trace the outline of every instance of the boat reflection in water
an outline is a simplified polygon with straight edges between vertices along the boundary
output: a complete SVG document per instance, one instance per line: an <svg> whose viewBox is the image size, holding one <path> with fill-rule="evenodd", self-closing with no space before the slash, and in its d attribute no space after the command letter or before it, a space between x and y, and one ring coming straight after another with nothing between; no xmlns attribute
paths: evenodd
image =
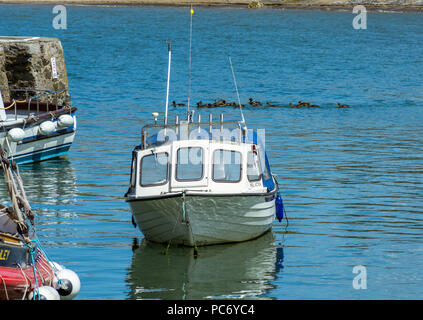
<svg viewBox="0 0 423 320"><path fill-rule="evenodd" d="M162 244L158 244L143 240L139 247L135 249L132 262L127 280L130 288L129 299L172 299L176 300L191 299L261 299L266 292L273 288L271 281L275 280L276 272L281 261L277 256L281 254L282 248L277 248L274 244L274 238L271 230L263 236L253 240L239 243L208 246L198 248L198 257L194 258L193 249L185 247L170 247L165 255L166 247Z"/></svg>
<svg viewBox="0 0 423 320"><path fill-rule="evenodd" d="M30 164L20 165L20 173L26 188L26 193L31 202L31 204L36 210L36 215L51 216L63 216L74 215L72 205L76 205L77 189L76 175L71 163L65 155L60 158ZM7 197L7 190L3 182L0 185L0 198Z"/></svg>

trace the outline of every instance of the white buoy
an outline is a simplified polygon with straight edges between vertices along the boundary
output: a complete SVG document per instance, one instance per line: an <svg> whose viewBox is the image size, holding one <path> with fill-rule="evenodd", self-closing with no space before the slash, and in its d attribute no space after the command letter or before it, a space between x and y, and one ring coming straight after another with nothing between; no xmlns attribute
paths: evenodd
<svg viewBox="0 0 423 320"><path fill-rule="evenodd" d="M81 284L80 285L80 280L77 274L73 271L69 269L63 269L56 272L56 276L59 282L57 290L62 300L71 300L79 293Z"/></svg>
<svg viewBox="0 0 423 320"><path fill-rule="evenodd" d="M58 292L55 288L48 286L42 286L38 288L38 296L35 288L28 296L28 300L33 300L34 296L35 293L35 299L46 300L60 300L60 296Z"/></svg>
<svg viewBox="0 0 423 320"><path fill-rule="evenodd" d="M25 135L25 133L23 129L19 128L14 128L8 131L8 137L9 137L11 141L16 142L22 141L24 139Z"/></svg>
<svg viewBox="0 0 423 320"><path fill-rule="evenodd" d="M39 127L39 133L43 135L47 135L52 133L55 129L55 124L51 121L46 121L42 123L41 123Z"/></svg>
<svg viewBox="0 0 423 320"><path fill-rule="evenodd" d="M60 128L65 128L69 127L74 124L74 119L71 115L67 114L63 114L65 115L62 115L58 118L57 125Z"/></svg>

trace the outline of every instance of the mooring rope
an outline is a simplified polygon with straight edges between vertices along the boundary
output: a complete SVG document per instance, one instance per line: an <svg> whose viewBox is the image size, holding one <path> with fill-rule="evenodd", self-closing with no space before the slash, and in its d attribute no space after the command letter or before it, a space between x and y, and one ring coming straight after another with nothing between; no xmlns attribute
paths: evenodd
<svg viewBox="0 0 423 320"><path fill-rule="evenodd" d="M16 103L16 102L14 99L13 102L7 107L0 107L1 110L7 110L14 106Z"/></svg>
<svg viewBox="0 0 423 320"><path fill-rule="evenodd" d="M186 222L186 215L185 200L185 192L183 192L182 195L182 221L185 222Z"/></svg>
<svg viewBox="0 0 423 320"><path fill-rule="evenodd" d="M11 157L12 167L15 171L10 170L10 164L6 164L4 163L7 157L3 148L3 158L2 165L4 170L5 170L5 175L10 183L8 183L8 188L11 184L11 191L9 191L14 207L17 212L18 217L20 213L18 201L23 206L25 215L30 221L32 225L34 218L31 207L27 199L25 191L23 185L22 179L20 175L19 168L14 161L13 153L10 146L8 138L6 136L6 143L8 147ZM14 177L15 177L17 182L18 187L16 185ZM7 168L7 170L4 169L5 165ZM19 186L19 192L17 191ZM18 222L22 224L22 221Z"/></svg>
<svg viewBox="0 0 423 320"><path fill-rule="evenodd" d="M0 144L0 164L4 174L12 204L13 221L17 224L19 233L23 238L24 245L28 248L29 254L31 259L34 278L35 283L34 288L33 300L39 300L40 298L38 280L39 277L42 285L45 282L44 277L37 267L35 255L42 252L37 244L33 245L31 240L29 237L29 227L26 220L28 218L32 224L33 222L33 216L31 208L27 200L18 168L13 159L13 154L11 154L11 162L8 158L7 153ZM21 271L24 275L26 280L27 276L20 266ZM9 150L11 150L7 137L6 140ZM14 176L17 178L15 182Z"/></svg>
<svg viewBox="0 0 423 320"><path fill-rule="evenodd" d="M9 300L7 289L6 283L1 275L0 276L0 280L1 278L4 287L6 298L6 300Z"/></svg>
<svg viewBox="0 0 423 320"><path fill-rule="evenodd" d="M33 270L35 284L34 287L35 294L33 296L33 300L39 300L40 300L38 282L37 273L35 261L34 256L34 249L31 245L25 244L29 249L31 259ZM37 299L36 298L37 296Z"/></svg>
<svg viewBox="0 0 423 320"><path fill-rule="evenodd" d="M31 282L30 280L23 270L20 264L16 264L19 266L20 270L23 275L26 282L26 285L24 294L21 300L24 300L26 296L26 294L28 290L28 288L30 288L32 283Z"/></svg>
<svg viewBox="0 0 423 320"><path fill-rule="evenodd" d="M37 247L45 258L46 262L48 263L51 268L53 277L55 274L53 270L58 271L57 267L53 264L51 259L49 257L46 252L42 247L40 241L37 239L33 239L32 241L37 244ZM47 271L49 274L48 270Z"/></svg>
<svg viewBox="0 0 423 320"><path fill-rule="evenodd" d="M234 71L232 64L231 58L229 55L228 59L229 58L230 65L233 78L234 84L236 91L238 102L240 110L240 111L241 116L242 120L243 125L244 123L245 129L247 128L244 116L242 109L242 107L238 90L236 79Z"/></svg>

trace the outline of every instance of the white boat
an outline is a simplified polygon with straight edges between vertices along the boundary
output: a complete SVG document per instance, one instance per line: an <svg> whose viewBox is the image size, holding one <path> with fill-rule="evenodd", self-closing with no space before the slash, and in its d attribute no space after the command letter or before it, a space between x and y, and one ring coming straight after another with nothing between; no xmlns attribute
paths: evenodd
<svg viewBox="0 0 423 320"><path fill-rule="evenodd" d="M8 151L9 157L14 159L18 164L29 163L53 158L67 153L73 142L76 130L76 119L75 114L76 108L71 106L69 97L66 97L66 90L52 91L25 88L23 89L8 89L9 93L4 95L10 98L10 101L3 101L2 91L0 87L0 144ZM24 97L19 99L13 97ZM3 93L7 93L4 89Z"/></svg>
<svg viewBox="0 0 423 320"><path fill-rule="evenodd" d="M284 210L276 181L272 175L263 142L258 131L248 130L241 109L242 121L224 121L222 113L218 122L213 122L211 113L207 122L201 122L201 117L194 123L193 112L188 111L186 120L180 122L178 116L174 124L168 124L168 106L171 48L169 42L169 62L165 116L163 124L157 123L158 113L153 113L154 124L144 126L141 131L141 144L133 150L130 186L125 197L131 208L134 223L139 227L146 239L155 242L195 246L245 241L258 237L271 229L276 212L279 219Z"/></svg>
<svg viewBox="0 0 423 320"><path fill-rule="evenodd" d="M240 127L242 122L232 121L219 121L214 123L209 116L210 122L182 121L173 125L154 124L145 126L142 130L142 142L133 152L130 188L125 196L131 208L134 220L144 235L146 239L154 242L178 244L194 246L243 241L255 238L270 230L276 213L275 200L278 195L278 190L276 182L270 171L269 163L264 148L257 133L250 130L244 132ZM161 129L158 133L146 138L149 129ZM238 127L231 131L226 125L234 125ZM189 138L198 133L201 137L197 139ZM209 127L206 131L203 126Z"/></svg>

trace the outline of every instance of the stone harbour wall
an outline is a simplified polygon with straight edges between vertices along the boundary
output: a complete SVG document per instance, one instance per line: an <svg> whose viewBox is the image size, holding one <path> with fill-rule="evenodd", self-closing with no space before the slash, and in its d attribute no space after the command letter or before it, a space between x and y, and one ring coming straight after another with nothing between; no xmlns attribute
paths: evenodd
<svg viewBox="0 0 423 320"><path fill-rule="evenodd" d="M67 73L63 49L60 40L55 38L33 37L0 37L0 87L4 101L9 101L12 99L25 100L27 97L24 91L14 91L10 89L37 89L53 91L64 89L68 95L68 84ZM65 98L65 94L60 94L58 103L63 103ZM29 93L31 96L41 93L33 91ZM52 101L53 97L50 97L48 101Z"/></svg>

